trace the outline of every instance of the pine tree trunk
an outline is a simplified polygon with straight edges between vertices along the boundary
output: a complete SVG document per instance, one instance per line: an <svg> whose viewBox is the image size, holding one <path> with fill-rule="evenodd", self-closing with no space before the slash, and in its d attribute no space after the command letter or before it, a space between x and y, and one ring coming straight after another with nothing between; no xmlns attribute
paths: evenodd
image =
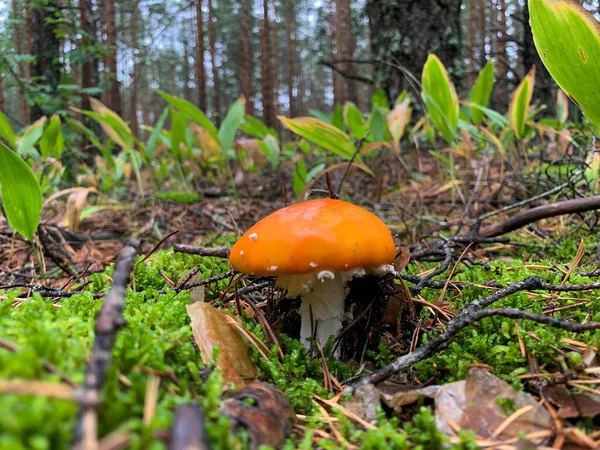
<svg viewBox="0 0 600 450"><path fill-rule="evenodd" d="M220 92L218 68L216 64L216 43L215 20L213 4L213 0L208 0L208 10L209 14L208 23L208 30L211 61L213 84L213 111L216 125L219 126L221 121L220 102Z"/></svg>
<svg viewBox="0 0 600 450"><path fill-rule="evenodd" d="M280 58L279 24L277 18L277 0L273 0L273 10L275 19L271 24L271 34L273 37L273 46L271 54L271 65L273 73L273 106L275 115L279 115L279 98L280 76L279 77ZM276 121L276 127L278 130L278 124Z"/></svg>
<svg viewBox="0 0 600 450"><path fill-rule="evenodd" d="M331 56L332 62L342 58L341 53L341 43L343 36L340 8L338 7L341 0L330 0L331 13L330 18L330 34ZM334 71L333 78L334 104L343 104L345 100L344 97L344 80L341 74ZM339 64L338 67L343 70L345 70L344 64Z"/></svg>
<svg viewBox="0 0 600 450"><path fill-rule="evenodd" d="M478 0L478 24L480 40L479 41L479 58L480 66L483 67L487 63L486 40L486 5L485 0Z"/></svg>
<svg viewBox="0 0 600 450"><path fill-rule="evenodd" d="M109 77L110 77L108 89L108 102L107 106L121 116L122 112L119 88L119 84L117 76L117 50L116 46L117 42L116 17L115 0L105 0L106 14L106 45L111 49L105 59Z"/></svg>
<svg viewBox="0 0 600 450"><path fill-rule="evenodd" d="M80 26L82 32L82 36L80 41L82 47L88 47L93 43L95 35L94 19L91 0L79 0ZM87 89L92 87L94 83L94 65L91 55L87 52L85 61L82 66L81 85L82 90ZM82 97L81 107L84 111L90 109L89 95L83 92ZM85 121L87 119L81 118Z"/></svg>
<svg viewBox="0 0 600 450"><path fill-rule="evenodd" d="M246 100L246 112L250 115L254 115L254 99L252 82L253 78L252 69L252 58L250 40L250 16L252 7L249 0L241 0L241 21L240 25L241 37L241 87L243 95Z"/></svg>
<svg viewBox="0 0 600 450"><path fill-rule="evenodd" d="M29 120L29 114L26 93L25 88L23 84L27 78L25 63L21 61L18 65L18 74L20 79L19 88L20 114L20 119L23 124L27 124ZM22 42L21 28L18 22L20 15L19 13L17 0L12 0L12 11L14 23L14 32L15 48L17 55L24 55Z"/></svg>
<svg viewBox="0 0 600 450"><path fill-rule="evenodd" d="M469 86L473 86L476 80L477 76L477 68L475 46L476 31L475 10L476 7L475 0L468 0L468 6L467 4L468 12L468 30L467 49L467 53L469 64Z"/></svg>
<svg viewBox="0 0 600 450"><path fill-rule="evenodd" d="M297 116L296 100L294 92L295 70L295 64L294 64L296 48L295 36L293 33L293 29L295 25L295 21L293 4L293 0L286 0L286 75L286 79L289 102L289 113L291 118Z"/></svg>
<svg viewBox="0 0 600 450"><path fill-rule="evenodd" d="M2 74L0 74L0 111L4 111L5 109L5 103L4 84L4 75Z"/></svg>
<svg viewBox="0 0 600 450"><path fill-rule="evenodd" d="M505 108L508 103L508 80L507 76L509 67L507 51L507 34L506 11L506 0L498 0L497 22L498 34L496 42L497 77L497 82L495 96L496 101L499 105L501 107Z"/></svg>
<svg viewBox="0 0 600 450"><path fill-rule="evenodd" d="M183 43L184 47L183 69L184 94L184 99L190 101L191 101L191 91L189 83L190 73L189 56L189 52L188 43L185 39Z"/></svg>
<svg viewBox="0 0 600 450"><path fill-rule="evenodd" d="M204 52L205 54L204 43L203 18L202 5L203 0L195 0L196 16L196 81L198 92L198 107L203 111L207 111L206 73L204 62Z"/></svg>
<svg viewBox="0 0 600 450"><path fill-rule="evenodd" d="M131 16L130 18L131 48L134 52L133 59L133 64L131 76L131 97L130 101L131 105L130 118L130 124L131 130L134 136L139 137L139 127L137 114L138 110L137 85L137 52L138 48L137 35L137 11L138 7L137 0L131 0Z"/></svg>
<svg viewBox="0 0 600 450"><path fill-rule="evenodd" d="M263 120L267 126L274 127L275 123L275 117L273 99L273 76L271 64L271 49L269 31L268 4L268 0L263 0L263 21L260 33L261 47L260 63L261 65L261 88L263 111Z"/></svg>
<svg viewBox="0 0 600 450"><path fill-rule="evenodd" d="M350 0L337 0L340 6L341 34L342 38L340 42L338 42L338 49L339 53L343 59L348 61L343 65L346 72L351 74L354 73L354 65L352 62L354 50L354 38L352 34L352 22L351 5ZM350 101L356 104L357 102L357 89L356 80L346 79L345 96Z"/></svg>
<svg viewBox="0 0 600 450"><path fill-rule="evenodd" d="M31 66L31 76L36 78L39 77L48 88L48 95L53 96L57 96L57 88L60 83L60 75L61 69L60 62L60 42L54 32L55 25L51 20L56 10L56 4L49 1L43 5L33 3L30 17L31 35L31 51L33 56L35 56L35 61ZM30 111L30 120L34 121L45 115L41 105L34 105Z"/></svg>
<svg viewBox="0 0 600 450"><path fill-rule="evenodd" d="M459 91L463 85L459 74L464 74L463 43L461 20L461 0L367 0L366 7L370 28L372 52L375 59L397 63L414 75L417 79L421 78L422 69L429 53L435 52L448 69ZM390 100L395 100L403 90L411 88L405 76L394 64L378 64L374 66L374 85L385 90Z"/></svg>

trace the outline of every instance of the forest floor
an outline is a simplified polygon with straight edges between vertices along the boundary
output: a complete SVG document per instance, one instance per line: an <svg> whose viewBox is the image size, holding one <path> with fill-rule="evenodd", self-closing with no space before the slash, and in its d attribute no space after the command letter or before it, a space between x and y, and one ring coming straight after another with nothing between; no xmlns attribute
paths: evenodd
<svg viewBox="0 0 600 450"><path fill-rule="evenodd" d="M345 336L345 360L333 359L331 345L307 352L298 340L298 320L293 301L283 300L272 279L237 276L227 262L227 251L241 233L267 214L291 202L289 194L270 188L279 184L276 178L260 181L251 176L235 194L224 188L203 189L203 195L173 192L136 198L131 194L87 200L95 204L75 231L63 223L69 214L65 197L48 200L35 247L14 235L0 218L0 412L0 449L118 448L184 449L193 441L201 449L259 448L310 448L421 449L528 448L582 449L600 447L600 359L597 355L600 333L592 324L600 321L599 236L594 217L571 215L553 217L496 238L481 238L460 225L470 207L500 208L523 197L523 186L502 192L491 181L487 187L495 196L471 198L480 183L474 179L466 182L464 192L438 180L432 161L421 163L419 182L405 183L394 172L383 173L384 185L405 185L403 190L386 189L385 194L354 173L344 196L377 213L397 235L399 276L367 281L356 292L375 292L369 299L383 303L355 322ZM195 307L201 300L238 319L238 326L222 327L223 315ZM421 355L398 371L390 371L388 364L408 354ZM369 376L376 373L378 385L364 383ZM207 356L206 343L221 349ZM104 303L115 308L98 316ZM242 347L231 344L242 333ZM125 300L121 318L119 301Z"/></svg>

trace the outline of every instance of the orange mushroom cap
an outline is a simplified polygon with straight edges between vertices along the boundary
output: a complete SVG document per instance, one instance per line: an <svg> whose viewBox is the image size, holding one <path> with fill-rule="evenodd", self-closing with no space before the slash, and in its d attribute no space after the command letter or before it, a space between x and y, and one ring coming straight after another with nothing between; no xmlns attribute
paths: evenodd
<svg viewBox="0 0 600 450"><path fill-rule="evenodd" d="M247 231L234 245L230 254L230 264L238 271L249 274L274 276L311 273L324 270L335 271L344 271L360 268L372 268L393 262L395 254L394 242L390 232L384 223L375 215L357 206L343 201L331 199L318 199L292 205L281 209L262 219Z"/></svg>

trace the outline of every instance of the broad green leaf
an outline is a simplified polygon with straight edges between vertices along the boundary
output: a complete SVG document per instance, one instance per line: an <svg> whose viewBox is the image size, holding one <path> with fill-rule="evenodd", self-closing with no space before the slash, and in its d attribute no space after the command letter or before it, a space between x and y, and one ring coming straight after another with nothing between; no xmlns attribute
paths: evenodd
<svg viewBox="0 0 600 450"><path fill-rule="evenodd" d="M11 147L16 148L16 143L15 134L8 120L0 109L0 137L4 138L8 143Z"/></svg>
<svg viewBox="0 0 600 450"><path fill-rule="evenodd" d="M159 118L147 142L146 147L146 157L148 160L152 159L157 146L159 137L163 128L169 113L169 108L165 108L165 109Z"/></svg>
<svg viewBox="0 0 600 450"><path fill-rule="evenodd" d="M28 155L33 148L41 137L44 129L44 125L46 121L46 117L44 116L36 121L28 127L22 135L18 147L18 155Z"/></svg>
<svg viewBox="0 0 600 450"><path fill-rule="evenodd" d="M256 138L261 139L272 133L267 126L263 122L256 118L249 115L245 115L244 119L240 125L240 129L245 133L252 137Z"/></svg>
<svg viewBox="0 0 600 450"><path fill-rule="evenodd" d="M373 94L371 98L371 102L372 108L380 107L386 110L390 110L390 107L386 93L383 89L380 88Z"/></svg>
<svg viewBox="0 0 600 450"><path fill-rule="evenodd" d="M182 113L172 108L171 111L171 118L172 122L171 127L171 148L172 154L176 157L181 160L183 158L184 154L181 148L181 144L187 147L186 136L187 119Z"/></svg>
<svg viewBox="0 0 600 450"><path fill-rule="evenodd" d="M332 118L332 125L339 129L343 132L345 131L344 121L344 117L342 109L342 107L338 104L335 108Z"/></svg>
<svg viewBox="0 0 600 450"><path fill-rule="evenodd" d="M473 103L467 102L462 102L467 106L471 108L472 110L476 110L480 111L490 120L492 124L500 128L505 128L509 126L509 120L501 114L489 108L478 105Z"/></svg>
<svg viewBox="0 0 600 450"><path fill-rule="evenodd" d="M232 148L236 133L245 114L245 106L246 102L244 98L242 97L235 102L229 109L220 127L218 134L218 138L222 149L226 151Z"/></svg>
<svg viewBox="0 0 600 450"><path fill-rule="evenodd" d="M309 109L308 111L310 115L326 123L331 124L332 124L332 116L315 109Z"/></svg>
<svg viewBox="0 0 600 450"><path fill-rule="evenodd" d="M136 139L126 122L120 116L110 109L97 99L90 97L90 103L93 111L85 111L75 108L71 108L97 121L100 125L107 137L116 144L123 148L129 148L135 146Z"/></svg>
<svg viewBox="0 0 600 450"><path fill-rule="evenodd" d="M155 91L170 104L176 108L188 118L188 119L193 121L200 125L210 133L212 137L217 138L218 133L217 129L208 118L203 111L189 101L173 96L159 90Z"/></svg>
<svg viewBox="0 0 600 450"><path fill-rule="evenodd" d="M294 168L293 177L293 190L296 197L299 197L301 193L302 193L307 182L306 178L307 172L303 159L299 159L296 164Z"/></svg>
<svg viewBox="0 0 600 450"><path fill-rule="evenodd" d="M451 81L445 68L437 56L430 54L423 69L422 78L422 83L423 95L429 116L434 125L446 142L450 145L454 140L458 123L459 109L459 101L454 86Z"/></svg>
<svg viewBox="0 0 600 450"><path fill-rule="evenodd" d="M42 157L46 158L50 156L57 158L61 158L60 157L64 148L64 139L61 128L61 121L59 115L53 115L46 125L39 144L40 150Z"/></svg>
<svg viewBox="0 0 600 450"><path fill-rule="evenodd" d="M348 102L344 105L344 115L345 123L353 137L357 139L362 139L366 136L368 129L360 111L354 103Z"/></svg>
<svg viewBox="0 0 600 450"><path fill-rule="evenodd" d="M386 140L387 124L384 115L383 108L379 107L374 107L370 115L368 120L368 124L369 134L373 141L377 142Z"/></svg>
<svg viewBox="0 0 600 450"><path fill-rule="evenodd" d="M346 159L350 159L354 153L354 145L350 137L334 126L311 117L303 117L292 119L281 116L279 116L279 120L289 129L293 132L330 151Z"/></svg>
<svg viewBox="0 0 600 450"><path fill-rule="evenodd" d="M494 82L494 70L493 61L490 59L480 72L477 81L473 87L470 100L473 103L487 108L493 90ZM477 125L481 124L483 117L483 112L479 109L471 109L471 115L473 122Z"/></svg>
<svg viewBox="0 0 600 450"><path fill-rule="evenodd" d="M14 152L0 142L0 194L2 198L3 207L8 221L11 227L31 242L40 221L40 214L42 210L42 194L37 178L29 166Z"/></svg>
<svg viewBox="0 0 600 450"><path fill-rule="evenodd" d="M511 127L514 132L517 139L522 139L525 135L527 122L528 112L532 97L535 80L535 65L514 91L510 102L508 116Z"/></svg>
<svg viewBox="0 0 600 450"><path fill-rule="evenodd" d="M536 47L542 61L556 82L573 101L580 106L588 119L600 128L600 60L600 25L593 15L574 0L529 0L530 22Z"/></svg>
<svg viewBox="0 0 600 450"><path fill-rule="evenodd" d="M263 140L258 142L259 147L261 151L265 156L270 163L274 168L278 167L280 160L280 149L279 144L276 138L268 134Z"/></svg>

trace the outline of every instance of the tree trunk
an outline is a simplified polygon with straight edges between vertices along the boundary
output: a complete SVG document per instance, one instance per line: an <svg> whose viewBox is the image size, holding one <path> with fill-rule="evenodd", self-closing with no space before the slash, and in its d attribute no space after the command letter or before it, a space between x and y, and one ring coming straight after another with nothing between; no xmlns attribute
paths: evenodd
<svg viewBox="0 0 600 450"><path fill-rule="evenodd" d="M296 100L294 91L295 75L295 64L294 64L296 48L295 35L292 33L295 25L295 20L293 4L293 0L286 0L286 78L289 103L289 113L291 118L297 116Z"/></svg>
<svg viewBox="0 0 600 450"><path fill-rule="evenodd" d="M467 49L467 53L469 64L469 87L473 86L477 77L477 68L475 47L476 33L475 8L476 8L475 0L468 0L468 30Z"/></svg>
<svg viewBox="0 0 600 450"><path fill-rule="evenodd" d="M350 74L354 73L354 65L352 62L354 50L354 38L352 34L352 22L351 5L349 0L338 0L337 3L340 8L341 39L337 42L338 50L338 54L345 60L350 61L343 65L345 71ZM347 79L346 80L344 95L350 101L356 104L357 102L357 89L355 80Z"/></svg>
<svg viewBox="0 0 600 450"><path fill-rule="evenodd" d="M343 40L340 8L338 7L341 0L330 0L330 32L331 58L332 62L342 58L340 50L341 48L341 41ZM333 71L333 82L334 104L343 104L345 100L344 97L344 80L341 74ZM343 70L345 69L345 65L341 63L338 67Z"/></svg>
<svg viewBox="0 0 600 450"><path fill-rule="evenodd" d="M49 1L43 5L33 2L30 16L31 36L31 51L33 56L35 56L35 61L31 67L31 76L37 78L41 79L44 84L48 86L48 95L53 96L57 96L57 88L60 83L60 75L61 71L60 60L60 43L54 32L55 25L51 20L54 15L56 4ZM41 104L32 107L30 113L30 120L35 121L44 115L44 111Z"/></svg>
<svg viewBox="0 0 600 450"><path fill-rule="evenodd" d="M274 127L276 121L273 99L273 76L271 64L271 49L269 33L268 0L263 0L263 21L261 29L261 54L260 58L261 70L261 88L263 111L263 120L267 126Z"/></svg>
<svg viewBox="0 0 600 450"><path fill-rule="evenodd" d="M2 74L0 74L0 111L4 111L5 109L5 103L4 84L4 75Z"/></svg>
<svg viewBox="0 0 600 450"><path fill-rule="evenodd" d="M507 51L507 39L506 6L506 0L498 0L498 9L496 12L496 21L498 30L498 34L496 38L496 52L497 68L496 101L500 107L505 108L508 104L508 78L507 78L509 66Z"/></svg>
<svg viewBox="0 0 600 450"><path fill-rule="evenodd" d="M26 92L24 83L27 81L26 65L25 61L18 64L18 74L20 79L19 86L20 115L20 119L23 125L27 124L29 120L29 115ZM18 20L20 16L18 8L17 0L12 0L12 11L14 23L14 38L15 48L17 55L24 55L22 43L21 27Z"/></svg>
<svg viewBox="0 0 600 450"><path fill-rule="evenodd" d="M524 69L528 71L532 66L536 66L535 88L533 94L533 101L547 105L548 107L545 113L551 115L555 110L554 93L557 87L554 81L542 62L535 47L531 30L529 23L529 9L526 1L523 11L523 15L524 33L522 47L522 57Z"/></svg>
<svg viewBox="0 0 600 450"><path fill-rule="evenodd" d="M108 102L107 106L121 116L122 112L119 89L119 84L117 76L117 40L116 19L115 0L105 0L106 14L106 44L110 50L105 59L109 77L108 96L107 95Z"/></svg>
<svg viewBox="0 0 600 450"><path fill-rule="evenodd" d="M252 82L253 78L252 69L252 58L250 40L250 16L252 8L251 1L249 0L241 0L241 21L240 25L241 37L241 87L243 95L246 100L246 112L250 115L254 115L254 99Z"/></svg>
<svg viewBox="0 0 600 450"><path fill-rule="evenodd" d="M131 0L131 16L130 18L131 48L134 52L133 57L133 64L131 76L131 97L130 101L131 105L130 118L130 125L132 133L135 137L139 137L139 129L137 113L138 112L137 85L137 52L138 48L137 35L137 11L138 7L137 0Z"/></svg>
<svg viewBox="0 0 600 450"><path fill-rule="evenodd" d="M184 48L183 69L182 67L183 72L184 92L184 97L186 101L191 101L191 91L189 83L190 73L189 56L189 52L188 43L185 39L183 43Z"/></svg>
<svg viewBox="0 0 600 450"><path fill-rule="evenodd" d="M203 111L207 111L206 73L204 62L204 38L203 25L202 0L195 0L196 16L196 81L198 92L198 107Z"/></svg>
<svg viewBox="0 0 600 450"><path fill-rule="evenodd" d="M280 83L279 70L280 52L279 29L277 4L277 0L273 0L273 5L274 19L271 25L271 31L273 38L273 46L271 56L271 65L273 73L273 106L275 115L279 115L279 91ZM275 127L279 129L277 122Z"/></svg>
<svg viewBox="0 0 600 450"><path fill-rule="evenodd" d="M478 0L478 24L480 36L479 45L479 58L480 66L483 67L487 63L486 40L486 6L485 0Z"/></svg>
<svg viewBox="0 0 600 450"><path fill-rule="evenodd" d="M95 41L95 24L91 0L79 0L80 26L82 31L80 43L83 48L90 46ZM90 88L94 85L94 64L91 56L88 51L82 67L81 86L82 90ZM85 91L82 95L81 109L89 111L90 107L89 95ZM86 120L84 116L83 120Z"/></svg>
<svg viewBox="0 0 600 450"><path fill-rule="evenodd" d="M209 14L208 23L208 30L210 51L213 83L213 112L216 125L219 126L221 121L220 102L220 92L218 68L216 64L216 43L215 18L213 4L213 0L208 0L208 10Z"/></svg>
<svg viewBox="0 0 600 450"><path fill-rule="evenodd" d="M462 56L461 0L367 0L366 7L370 29L372 50L374 58L393 64L377 64L374 68L374 79L376 86L384 89L391 100L395 100L402 90L411 87L401 70L394 66L396 62L420 80L422 69L429 53L435 53L447 67L459 90L463 84L458 75L464 73L464 64Z"/></svg>

